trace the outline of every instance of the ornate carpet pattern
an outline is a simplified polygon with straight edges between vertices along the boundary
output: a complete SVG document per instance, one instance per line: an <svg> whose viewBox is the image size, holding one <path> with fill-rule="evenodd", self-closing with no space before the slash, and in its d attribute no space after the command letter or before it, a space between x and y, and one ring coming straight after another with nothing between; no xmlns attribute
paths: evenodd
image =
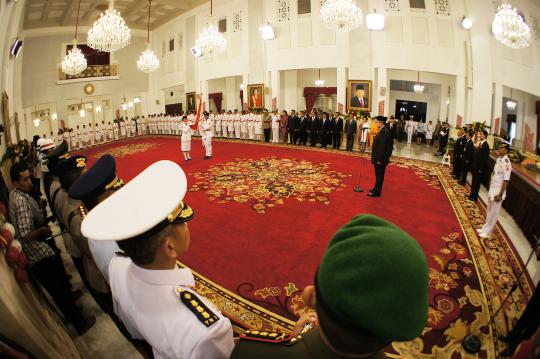
<svg viewBox="0 0 540 359"><path fill-rule="evenodd" d="M195 208L197 219L191 222L192 247L182 262L194 270L198 292L210 299L233 323L236 334L248 329L288 331L292 328L295 319L307 309L301 298L302 287L310 283L327 241L335 229L356 213L367 212L382 216L401 226L419 241L428 259L429 271L429 319L422 335L414 341L393 344L385 351L390 358L454 358L473 357L463 351L461 341L469 332L479 335L482 341L482 349L477 358L497 358L501 348L495 333L505 333L510 324L519 317L532 293L532 284L528 278L522 278L519 286L491 326L490 321L524 267L503 230L498 226L490 240L480 240L475 229L482 225L485 217L485 205L467 201L468 187L462 187L452 179L449 168L436 163L393 157L387 172L383 197L375 202L364 195L353 194L352 189L358 182L365 189L372 184L373 176L368 155L315 148L259 143L246 144L236 140L215 140L213 161L192 161L182 165L191 184L188 202ZM140 143L156 143L157 147L119 159L119 174L127 181L149 164L159 159L171 159L178 162L179 140L163 137L150 137L133 141L133 145L119 144L118 148L132 147ZM201 146L194 146L193 157L203 157ZM104 152L113 153L119 149L112 147ZM331 188L328 192L321 183L327 183ZM324 196L328 200L318 201L316 196Z"/></svg>
<svg viewBox="0 0 540 359"><path fill-rule="evenodd" d="M234 201L240 203L248 203L257 213L264 214L269 209L277 205L281 205L289 198L294 198L300 202L320 202L326 204L331 203L328 194L343 189L342 179L351 176L329 170L330 163L315 164L306 160L284 159L273 157L265 157L256 159L236 159L230 162L211 166L206 172L199 172L192 174L198 181L188 190L192 192L205 191L211 201L217 200L219 204Z"/></svg>
<svg viewBox="0 0 540 359"><path fill-rule="evenodd" d="M142 153L159 147L159 144L154 142L145 142L147 143L128 144L116 147L103 151L98 152L93 154L92 156L94 159L98 159L105 154L110 154L116 158L123 158L127 156Z"/></svg>

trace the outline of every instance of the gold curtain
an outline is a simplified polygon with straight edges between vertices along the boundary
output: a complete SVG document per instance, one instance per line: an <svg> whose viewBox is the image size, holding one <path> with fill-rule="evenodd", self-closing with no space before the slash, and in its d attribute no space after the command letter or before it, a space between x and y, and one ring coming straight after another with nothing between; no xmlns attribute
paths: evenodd
<svg viewBox="0 0 540 359"><path fill-rule="evenodd" d="M0 250L0 281L1 285L0 293L0 333L19 344L37 358L81 358L71 338L66 331L64 326L58 321L48 307L42 302L42 298L36 293L31 284L19 284L16 280L12 271L5 259L4 253Z"/></svg>

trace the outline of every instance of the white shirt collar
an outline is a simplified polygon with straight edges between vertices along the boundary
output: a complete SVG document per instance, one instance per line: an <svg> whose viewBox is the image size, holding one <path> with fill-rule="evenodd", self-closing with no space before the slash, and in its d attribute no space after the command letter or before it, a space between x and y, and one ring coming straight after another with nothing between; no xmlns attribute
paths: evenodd
<svg viewBox="0 0 540 359"><path fill-rule="evenodd" d="M194 277L190 269L186 268L177 268L169 270L149 270L138 266L132 262L131 265L131 271L134 276L146 283L156 285L176 285L194 287L195 285Z"/></svg>

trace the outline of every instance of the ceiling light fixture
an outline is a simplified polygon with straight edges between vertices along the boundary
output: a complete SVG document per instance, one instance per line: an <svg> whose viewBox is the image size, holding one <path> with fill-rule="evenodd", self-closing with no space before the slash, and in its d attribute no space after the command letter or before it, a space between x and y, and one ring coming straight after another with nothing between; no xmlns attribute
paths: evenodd
<svg viewBox="0 0 540 359"><path fill-rule="evenodd" d="M509 90L511 90L510 99L506 101L506 106L508 110L513 111L515 110L517 106L517 102L512 99L512 88Z"/></svg>
<svg viewBox="0 0 540 359"><path fill-rule="evenodd" d="M227 41L223 35L218 29L215 25L210 24L203 28L196 41L195 46L200 50L201 54L207 56L211 56L215 54L221 53L225 51L227 47ZM212 18L213 10L213 1L211 0L210 3L210 18ZM193 54L193 47L192 52Z"/></svg>
<svg viewBox="0 0 540 359"><path fill-rule="evenodd" d="M324 86L325 82L325 80L321 80L320 75L321 72L319 68L318 73L318 78L319 79L315 80L315 84L317 87L321 87Z"/></svg>
<svg viewBox="0 0 540 359"><path fill-rule="evenodd" d="M471 29L473 24L473 22L471 18L464 16L463 17L461 23L462 27L467 30Z"/></svg>
<svg viewBox="0 0 540 359"><path fill-rule="evenodd" d="M149 0L148 13L147 36L147 46L146 50L142 53L137 62L137 69L142 72L150 73L158 69L160 65L160 61L155 54L150 48L150 24L151 4L151 0Z"/></svg>
<svg viewBox="0 0 540 359"><path fill-rule="evenodd" d="M273 40L275 37L275 32L273 28L270 24L267 24L260 27L259 30L261 37L264 40Z"/></svg>
<svg viewBox="0 0 540 359"><path fill-rule="evenodd" d="M385 25L385 19L383 14L376 13L376 8L375 10L374 8L373 13L366 15L366 24L368 29L375 31L383 30Z"/></svg>
<svg viewBox="0 0 540 359"><path fill-rule="evenodd" d="M413 87L414 92L417 93L423 93L424 89L425 86L420 83L419 75L419 71L417 77L417 82Z"/></svg>
<svg viewBox="0 0 540 359"><path fill-rule="evenodd" d="M99 19L95 22L92 27L88 32L87 44L92 48L104 52L113 52L123 48L129 45L131 37L131 31L127 26L124 20L121 16L119 12L114 9L114 0L110 0L108 9L106 10L105 14L101 14Z"/></svg>
<svg viewBox="0 0 540 359"><path fill-rule="evenodd" d="M363 22L363 14L361 9L356 4L355 0L326 0L320 10L320 18L327 27L331 29L345 31L351 31L361 26Z"/></svg>
<svg viewBox="0 0 540 359"><path fill-rule="evenodd" d="M78 4L77 13L76 25L72 48L67 54L61 64L62 70L65 74L72 76L77 76L87 68L87 61L81 51L77 46L77 41L78 25L80 9L80 0L79 0Z"/></svg>
<svg viewBox="0 0 540 359"><path fill-rule="evenodd" d="M522 16L518 12L516 8L512 8L511 5L505 3L499 6L492 24L492 32L497 40L504 45L515 49L527 47L530 45L531 38L531 34L529 26L525 22Z"/></svg>

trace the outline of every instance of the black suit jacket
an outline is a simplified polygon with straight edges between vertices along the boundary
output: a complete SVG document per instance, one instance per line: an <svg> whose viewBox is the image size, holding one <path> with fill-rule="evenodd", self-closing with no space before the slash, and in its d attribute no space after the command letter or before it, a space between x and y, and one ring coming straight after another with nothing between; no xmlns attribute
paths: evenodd
<svg viewBox="0 0 540 359"><path fill-rule="evenodd" d="M489 145L488 145L487 141L484 141L480 148L476 153L474 156L473 163L473 170L480 173L485 172L486 167L488 162L490 151Z"/></svg>
<svg viewBox="0 0 540 359"><path fill-rule="evenodd" d="M367 97L363 97L363 101L364 103L362 107L360 101L360 99L356 96L351 99L351 107L360 108L368 108L369 106L368 99Z"/></svg>
<svg viewBox="0 0 540 359"><path fill-rule="evenodd" d="M309 130L312 132L316 132L320 130L320 119L317 117L310 117L309 120Z"/></svg>
<svg viewBox="0 0 540 359"><path fill-rule="evenodd" d="M357 122L356 120L352 120L349 125L349 121L348 118L345 122L345 132L347 136L353 135L351 136L353 136L356 134L357 130Z"/></svg>
<svg viewBox="0 0 540 359"><path fill-rule="evenodd" d="M292 115L288 117L287 127L290 132L293 132L296 128L297 122L296 120L297 116L292 116Z"/></svg>
<svg viewBox="0 0 540 359"><path fill-rule="evenodd" d="M386 126L388 127L390 134L393 140L394 139L396 138L397 130L397 125L395 122L393 125L390 123L389 122Z"/></svg>
<svg viewBox="0 0 540 359"><path fill-rule="evenodd" d="M308 117L306 116L300 119L300 124L299 128L300 132L306 132L309 128L309 121L310 121Z"/></svg>
<svg viewBox="0 0 540 359"><path fill-rule="evenodd" d="M376 165L379 161L381 165L386 165L389 163L393 148L393 143L390 132L386 126L383 126L380 130L375 137L373 142L372 149L371 162Z"/></svg>
<svg viewBox="0 0 540 359"><path fill-rule="evenodd" d="M460 136L456 141L454 147L454 157L457 158L461 158L464 150L465 145L467 140L466 140L465 136Z"/></svg>
<svg viewBox="0 0 540 359"><path fill-rule="evenodd" d="M332 120L332 130L334 133L335 134L341 134L343 131L343 120L340 116L339 118L338 116L337 121L336 118L334 118Z"/></svg>
<svg viewBox="0 0 540 359"><path fill-rule="evenodd" d="M325 121L324 117L322 120L321 118L321 124L322 132L326 133L331 132L332 128L332 120L328 118Z"/></svg>
<svg viewBox="0 0 540 359"><path fill-rule="evenodd" d="M468 165L470 165L472 162L474 154L474 145L472 139L467 140L466 138L465 140L465 144L463 148L462 157L464 163Z"/></svg>

